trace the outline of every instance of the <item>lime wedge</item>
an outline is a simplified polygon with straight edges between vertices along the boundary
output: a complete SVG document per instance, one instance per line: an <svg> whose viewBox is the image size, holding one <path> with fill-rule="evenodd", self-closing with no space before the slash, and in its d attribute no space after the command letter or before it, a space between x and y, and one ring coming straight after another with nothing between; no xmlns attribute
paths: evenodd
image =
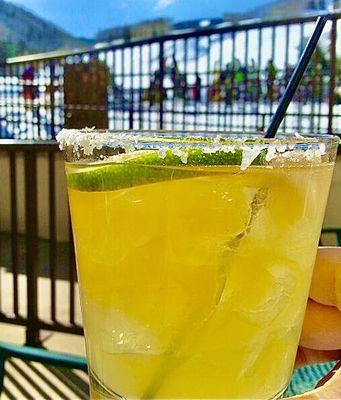
<svg viewBox="0 0 341 400"><path fill-rule="evenodd" d="M149 184L174 179L180 179L189 178L201 175L198 171L191 170L186 171L170 167L164 168L157 166L127 164L113 164L82 169L76 172L67 173L67 182L69 188L85 191L111 191L145 184Z"/></svg>
<svg viewBox="0 0 341 400"><path fill-rule="evenodd" d="M134 153L117 155L111 163L89 165L88 167L70 166L67 169L67 182L69 188L85 191L111 191L124 188L170 180L191 178L206 175L210 171L204 167L211 166L240 165L242 158L242 150L237 150L233 153L228 153L220 151L213 153L204 153L202 149L191 149L186 151L186 164L181 157L168 150L162 158L157 151L141 151ZM264 158L261 153L252 163L259 165L263 163ZM195 166L202 168L191 168Z"/></svg>

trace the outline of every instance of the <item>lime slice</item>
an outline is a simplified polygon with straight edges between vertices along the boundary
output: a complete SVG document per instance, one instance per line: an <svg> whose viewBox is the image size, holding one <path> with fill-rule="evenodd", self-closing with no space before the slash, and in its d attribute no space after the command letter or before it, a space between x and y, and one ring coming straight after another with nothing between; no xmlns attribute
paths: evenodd
<svg viewBox="0 0 341 400"><path fill-rule="evenodd" d="M76 172L67 173L67 182L69 188L85 191L111 191L124 188L132 187L145 184L149 184L174 179L180 179L189 178L201 175L198 171L190 170L186 171L170 167L164 168L157 166L137 165L125 163L127 164L113 164L82 169Z"/></svg>
<svg viewBox="0 0 341 400"><path fill-rule="evenodd" d="M242 150L237 150L233 153L228 153L220 151L213 153L204 153L202 149L191 149L181 153L186 155L186 163L183 162L183 158L168 150L162 158L157 151L141 151L130 154L123 154L115 156L114 162L103 164L96 164L85 167L71 166L67 167L67 182L69 188L85 191L111 191L124 188L170 180L191 178L205 175L211 171L204 168L208 166L240 165L242 158ZM252 163L258 165L263 164L264 157L262 153ZM191 168L195 166L202 168Z"/></svg>

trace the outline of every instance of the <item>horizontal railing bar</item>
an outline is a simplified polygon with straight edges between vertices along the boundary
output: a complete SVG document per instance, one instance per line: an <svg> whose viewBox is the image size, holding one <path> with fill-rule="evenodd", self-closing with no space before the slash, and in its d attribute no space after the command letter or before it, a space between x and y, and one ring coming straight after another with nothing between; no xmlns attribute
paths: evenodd
<svg viewBox="0 0 341 400"><path fill-rule="evenodd" d="M236 116L271 116L272 114L270 111L258 112L247 111L243 112L236 110L230 110L230 106L226 106L227 110L210 110L211 104L204 104L207 108L200 110L192 110L185 107L184 112L185 110L186 115L195 115L207 114L213 116L223 116L227 113ZM74 106L70 107L67 105L59 107L60 109L64 109L86 111L90 110L101 111L111 111L128 112L130 111L135 114L144 113L148 113L149 109L147 105L143 107L134 106L136 108L119 108L117 103L112 103L112 107L104 107L106 108L98 107L89 107L82 105L78 107ZM292 112L287 112L286 116L307 118L314 117L324 117L328 118L328 113ZM12 140L25 142L29 142L29 144L36 144L44 141L44 140L12 139L0 139L0 147L4 142L6 140ZM181 114L185 113L181 110L176 110L166 107L164 110L164 114ZM12 122L17 122L22 120L14 117L12 118L7 118L7 121ZM225 106L225 102L218 102L214 104ZM159 109L151 109L150 112L158 113ZM341 114L334 114L334 117L341 117ZM46 140L46 142L52 141L54 140ZM5 119L0 118L0 121ZM260 103L261 106L264 103Z"/></svg>
<svg viewBox="0 0 341 400"><path fill-rule="evenodd" d="M81 335L83 334L83 328L79 325L76 324L72 325L66 325L59 323L55 323L57 322L50 323L42 321L38 321L37 324L38 329L46 330L51 331L55 331L67 333L71 333Z"/></svg>
<svg viewBox="0 0 341 400"><path fill-rule="evenodd" d="M51 331L55 331L65 333L71 333L79 335L83 335L83 329L80 325L74 324L76 325L67 325L55 322L51 323L37 320L36 325L38 330L39 329ZM20 325L27 326L27 319L22 317L11 317L4 314L0 314L0 323L8 323L16 325Z"/></svg>
<svg viewBox="0 0 341 400"><path fill-rule="evenodd" d="M0 151L7 151L9 146L11 150L26 151L24 150L31 151L58 151L59 149L58 143L54 140L31 140L23 139L25 140L9 139L0 139Z"/></svg>
<svg viewBox="0 0 341 400"><path fill-rule="evenodd" d="M110 43L99 48L95 46L82 49L77 49L73 51L55 51L51 52L34 54L10 58L7 59L7 64L12 64L55 59L62 59L71 56L78 56L90 54L95 54L107 51L113 51L125 48L130 48L138 46L149 45L154 43L158 44L163 42L189 38L194 38L219 34L257 29L263 29L263 28L289 25L303 23L307 23L315 21L318 16L323 14L328 20L341 19L341 12L337 11L338 12L313 14L308 16L282 19L276 20L253 21L244 23L242 21L237 24L227 26L210 28L177 33L176 32L157 37L125 41L118 44Z"/></svg>

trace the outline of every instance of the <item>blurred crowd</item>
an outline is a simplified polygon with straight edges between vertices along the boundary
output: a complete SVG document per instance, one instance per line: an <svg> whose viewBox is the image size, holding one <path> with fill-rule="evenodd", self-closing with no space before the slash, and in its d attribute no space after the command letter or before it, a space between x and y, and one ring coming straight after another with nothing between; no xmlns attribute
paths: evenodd
<svg viewBox="0 0 341 400"><path fill-rule="evenodd" d="M143 101L148 101L152 104L158 103L170 96L180 99L211 103L222 102L229 105L239 101L255 102L264 101L272 102L276 101L281 97L295 67L289 66L283 70L278 69L273 60L269 60L265 68L261 70L256 64L254 60L246 67L237 59L227 64L223 70L217 69L208 73L196 73L194 77L194 83L189 83L189 76L181 72L175 59L173 58L172 66L164 68L163 78L170 77L172 91L168 91L161 85L162 77L159 70L155 71L148 89L144 91ZM312 65L306 74L296 94L294 101L304 103L313 101L320 102L326 101L328 96L328 77L321 64L316 63ZM193 73L191 79L193 80Z"/></svg>

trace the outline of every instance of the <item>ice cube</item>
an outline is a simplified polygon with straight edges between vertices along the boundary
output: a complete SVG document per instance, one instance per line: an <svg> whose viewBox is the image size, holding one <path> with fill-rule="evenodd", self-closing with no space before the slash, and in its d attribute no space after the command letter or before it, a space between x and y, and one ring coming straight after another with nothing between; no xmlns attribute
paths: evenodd
<svg viewBox="0 0 341 400"><path fill-rule="evenodd" d="M245 255L239 254L240 259L236 258L234 267L227 276L227 285L226 300L230 302L233 310L239 313L240 317L251 323L265 326L273 321L286 307L287 302L294 288L296 280L292 271L286 266L287 260L268 260L264 257L260 260L260 253L255 252Z"/></svg>
<svg viewBox="0 0 341 400"><path fill-rule="evenodd" d="M227 242L245 230L250 218L250 205L254 196L256 189L234 184L224 176L205 177L184 181L174 181L168 189L173 201L165 205L168 215L167 230L169 254L180 263L199 266L218 265L224 253Z"/></svg>
<svg viewBox="0 0 341 400"><path fill-rule="evenodd" d="M165 350L165 346L162 346L160 338L151 328L151 327L140 322L128 315L113 307L107 308L96 307L96 310L91 311L92 318L95 324L91 324L91 329L97 332L88 332L90 339L92 334L96 337L101 344L103 352L113 354L131 354L154 355L160 354ZM86 329L89 330L89 325ZM86 319L88 323L89 318Z"/></svg>

